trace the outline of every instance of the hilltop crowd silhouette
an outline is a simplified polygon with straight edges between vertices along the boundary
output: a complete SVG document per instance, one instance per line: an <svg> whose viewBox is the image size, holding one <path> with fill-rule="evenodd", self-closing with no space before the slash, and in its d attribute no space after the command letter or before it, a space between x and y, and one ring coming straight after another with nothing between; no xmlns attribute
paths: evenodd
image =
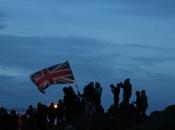
<svg viewBox="0 0 175 130"><path fill-rule="evenodd" d="M36 108L30 105L24 114L20 115L19 116L13 108L9 113L6 108L0 107L0 130L47 130L55 125L59 126L77 117L91 117L95 115L104 114L104 109L101 103L101 97L103 89L99 82L91 82L85 86L82 94L76 94L71 86L62 88L64 95L63 99L59 99L57 104L52 103L48 106L45 105L39 102ZM114 101L110 108L109 107L108 112L115 113L121 113L130 114L133 116L137 116L141 119L146 118L146 111L148 107L148 103L146 94L145 90L137 91L135 92L136 100L131 104L130 99L132 95L132 86L129 79L124 80L126 81L115 84L111 84L110 86ZM123 90L123 97L120 103L120 93L122 88Z"/></svg>

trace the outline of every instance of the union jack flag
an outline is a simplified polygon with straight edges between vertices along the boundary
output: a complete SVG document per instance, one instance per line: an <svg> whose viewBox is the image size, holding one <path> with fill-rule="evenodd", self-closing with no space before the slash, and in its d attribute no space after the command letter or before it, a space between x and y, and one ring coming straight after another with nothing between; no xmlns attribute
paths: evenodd
<svg viewBox="0 0 175 130"><path fill-rule="evenodd" d="M65 62L64 63L55 65L41 70L37 72L32 75L31 76L31 80L37 85L39 90L43 93L44 93L43 89L44 91L48 86L56 84L60 84L75 83L75 80L71 69L68 61L67 61Z"/></svg>

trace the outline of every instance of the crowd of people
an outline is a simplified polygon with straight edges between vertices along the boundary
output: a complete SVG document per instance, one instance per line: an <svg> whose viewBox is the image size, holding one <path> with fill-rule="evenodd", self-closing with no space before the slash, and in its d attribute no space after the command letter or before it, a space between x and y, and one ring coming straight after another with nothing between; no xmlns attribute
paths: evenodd
<svg viewBox="0 0 175 130"><path fill-rule="evenodd" d="M101 104L101 97L103 89L102 88L101 84L98 82L91 82L85 86L83 90L83 93L81 95L80 93L76 94L71 86L67 87L64 87L63 90L64 95L63 99L59 99L58 103L56 104L52 103L48 106L45 105L39 102L36 108L31 105L28 108L25 113L19 116L14 109L9 112L4 108L2 106L0 109L0 130L20 130L34 130L47 130L48 127L52 127L55 125L60 125L71 120L76 117L90 117L97 114L102 114L104 113L104 109L102 105ZM134 102L130 103L130 99L132 95L132 86L130 82L130 79L127 79L123 82L121 82L117 84L111 84L110 86L112 94L113 92L114 101L113 105L112 105L108 111L108 112L125 113L135 113L139 116L141 117L145 117L146 115L146 110L148 106L147 98L145 90L139 91L136 92L136 99ZM123 89L123 99L120 103L120 90Z"/></svg>
<svg viewBox="0 0 175 130"><path fill-rule="evenodd" d="M130 99L132 95L132 86L130 82L130 79L126 79L123 84L122 82L121 82L116 85L112 84L110 85L112 93L113 93L114 97L114 103L112 107L114 112L116 111L121 112L129 112L134 113L134 112L138 114L141 117L145 117L146 115L146 110L148 107L148 102L146 94L146 92L145 90L141 90L141 93L140 91L136 91L136 101L135 101L131 103L130 104ZM123 101L121 103L119 102L120 100L119 101L120 95L120 89L123 89Z"/></svg>

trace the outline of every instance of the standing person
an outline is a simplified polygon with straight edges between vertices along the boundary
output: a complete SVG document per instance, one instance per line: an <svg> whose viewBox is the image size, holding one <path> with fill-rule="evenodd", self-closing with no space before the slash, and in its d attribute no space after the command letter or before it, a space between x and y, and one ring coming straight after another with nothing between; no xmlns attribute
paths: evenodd
<svg viewBox="0 0 175 130"><path fill-rule="evenodd" d="M69 120L71 117L71 111L72 101L71 100L73 99L70 98L69 89L66 87L63 88L64 95L63 100L65 111L65 120Z"/></svg>
<svg viewBox="0 0 175 130"><path fill-rule="evenodd" d="M47 130L47 113L48 109L47 111L47 106L46 106L39 102L37 105L36 119L37 125L37 130Z"/></svg>
<svg viewBox="0 0 175 130"><path fill-rule="evenodd" d="M112 84L110 85L112 93L113 93L114 97L114 108L117 112L119 109L119 98L120 92L120 88L122 84L123 83L118 83L116 87Z"/></svg>
<svg viewBox="0 0 175 130"><path fill-rule="evenodd" d="M102 88L100 83L98 82L96 82L95 85L94 91L95 89L94 101L96 112L97 113L103 113L104 110L103 109L101 105L101 100Z"/></svg>
<svg viewBox="0 0 175 130"><path fill-rule="evenodd" d="M146 115L146 110L148 107L148 103L146 94L145 90L142 90L141 93L141 100L140 98L141 102L141 113L142 117L145 117Z"/></svg>
<svg viewBox="0 0 175 130"><path fill-rule="evenodd" d="M89 97L87 91L88 85L86 85L83 90L83 92L81 102L81 115L84 116L88 117L90 112L89 105Z"/></svg>
<svg viewBox="0 0 175 130"><path fill-rule="evenodd" d="M23 129L30 130L33 129L31 130L36 130L36 119L35 115L36 117L36 112L35 107L34 109L32 105L29 105L29 106L25 113L25 118L23 118L24 120L24 124L25 122L24 126L25 128Z"/></svg>
<svg viewBox="0 0 175 130"><path fill-rule="evenodd" d="M95 104L95 100L94 102L95 97L95 93L94 82L90 82L84 89L84 94L85 94L87 98L87 104L88 102L87 106L88 105L89 116L93 115L96 111Z"/></svg>
<svg viewBox="0 0 175 130"><path fill-rule="evenodd" d="M64 122L64 105L62 99L59 99L57 106L57 125L59 125L59 124Z"/></svg>
<svg viewBox="0 0 175 130"><path fill-rule="evenodd" d="M138 114L140 115L141 111L141 96L140 91L136 91L136 101L134 102L136 105L136 109Z"/></svg>
<svg viewBox="0 0 175 130"><path fill-rule="evenodd" d="M129 99L131 98L132 92L132 86L130 82L130 79L129 78L125 80L123 86L122 84L123 92L123 105L127 108L129 105Z"/></svg>
<svg viewBox="0 0 175 130"><path fill-rule="evenodd" d="M54 126L54 124L56 116L56 111L54 107L54 102L53 104L52 102L48 108L48 116L49 122L49 126L52 126L50 127Z"/></svg>
<svg viewBox="0 0 175 130"><path fill-rule="evenodd" d="M9 126L11 130L18 130L19 126L18 125L18 119L19 119L18 115L17 115L15 110L13 109L12 109L9 116Z"/></svg>
<svg viewBox="0 0 175 130"><path fill-rule="evenodd" d="M76 104L77 100L77 96L74 91L72 87L70 85L67 89L66 87L64 88L63 89L64 95L63 100L65 111L65 119L68 120L69 120L74 117L77 116L77 109Z"/></svg>
<svg viewBox="0 0 175 130"><path fill-rule="evenodd" d="M8 113L6 108L1 107L0 110L0 129L3 130L10 130L10 127L12 126L9 125L10 117Z"/></svg>

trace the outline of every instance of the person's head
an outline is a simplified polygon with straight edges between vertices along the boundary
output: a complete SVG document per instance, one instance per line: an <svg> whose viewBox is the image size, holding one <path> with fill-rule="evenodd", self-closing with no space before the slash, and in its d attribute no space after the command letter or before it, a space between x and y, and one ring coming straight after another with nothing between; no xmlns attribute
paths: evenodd
<svg viewBox="0 0 175 130"><path fill-rule="evenodd" d="M121 82L117 84L117 87L120 88L123 86L123 83Z"/></svg>
<svg viewBox="0 0 175 130"><path fill-rule="evenodd" d="M95 85L96 88L100 88L100 86L101 86L99 82L96 82Z"/></svg>
<svg viewBox="0 0 175 130"><path fill-rule="evenodd" d="M50 105L50 107L54 107L54 103L52 102Z"/></svg>
<svg viewBox="0 0 175 130"><path fill-rule="evenodd" d="M68 89L68 94L75 94L72 86L69 86Z"/></svg>
<svg viewBox="0 0 175 130"><path fill-rule="evenodd" d="M68 89L69 88L65 87L63 89L64 94L67 94L68 93Z"/></svg>
<svg viewBox="0 0 175 130"><path fill-rule="evenodd" d="M140 92L138 91L136 91L136 96L139 97L140 96Z"/></svg>
<svg viewBox="0 0 175 130"><path fill-rule="evenodd" d="M31 105L29 105L29 109L32 109L34 107Z"/></svg>
<svg viewBox="0 0 175 130"><path fill-rule="evenodd" d="M87 85L90 86L94 86L94 82L91 82Z"/></svg>
<svg viewBox="0 0 175 130"><path fill-rule="evenodd" d="M16 112L13 108L10 112L11 115L16 115Z"/></svg>
<svg viewBox="0 0 175 130"><path fill-rule="evenodd" d="M63 103L62 99L59 99L58 103L61 104Z"/></svg>
<svg viewBox="0 0 175 130"><path fill-rule="evenodd" d="M73 91L73 90L72 86L70 86L67 88L71 91Z"/></svg>
<svg viewBox="0 0 175 130"><path fill-rule="evenodd" d="M141 95L146 95L146 91L144 90L142 90L141 93Z"/></svg>
<svg viewBox="0 0 175 130"><path fill-rule="evenodd" d="M110 87L113 88L115 87L114 84L111 84Z"/></svg>
<svg viewBox="0 0 175 130"><path fill-rule="evenodd" d="M127 84L130 83L130 79L128 78L123 82Z"/></svg>
<svg viewBox="0 0 175 130"><path fill-rule="evenodd" d="M7 109L3 107L0 108L0 113L3 113L4 115L8 114Z"/></svg>
<svg viewBox="0 0 175 130"><path fill-rule="evenodd" d="M42 107L42 103L40 102L38 102L37 107L37 108L41 108Z"/></svg>

